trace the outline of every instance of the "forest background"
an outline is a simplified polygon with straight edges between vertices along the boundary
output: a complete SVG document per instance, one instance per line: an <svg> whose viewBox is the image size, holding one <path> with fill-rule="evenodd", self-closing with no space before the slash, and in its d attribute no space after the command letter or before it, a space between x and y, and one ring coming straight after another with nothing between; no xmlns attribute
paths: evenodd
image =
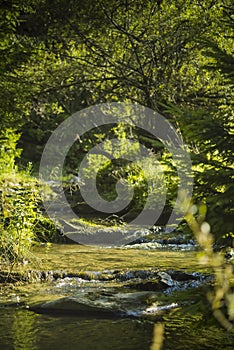
<svg viewBox="0 0 234 350"><path fill-rule="evenodd" d="M134 102L150 108L164 116L182 136L189 150L193 165L194 184L193 197L194 203L204 203L207 208L207 218L216 241L221 245L232 245L233 235L233 130L233 3L229 0L218 0L192 1L108 0L86 1L44 0L6 1L1 2L0 33L0 187L1 201L0 224L0 254L6 258L14 259L24 253L43 232L45 236L56 229L46 216L42 207L37 177L41 156L47 140L59 124L74 113L92 105L109 102ZM108 139L115 137L123 141L128 138L139 141L155 155L163 167L168 191L166 204L160 224L164 224L173 206L178 186L178 176L169 153L160 141L144 131L122 123L108 127L94 128L73 145L66 159L63 178L67 181L73 178L82 159L96 143L105 141L108 149ZM115 197L114 185L117 180L125 179L135 190L132 212L143 209L147 193L147 183L143 173L133 164L106 162L104 166L98 156L91 160L87 177L91 176L94 170L99 169L99 184L102 195L109 201ZM152 171L149 163L147 171Z"/></svg>

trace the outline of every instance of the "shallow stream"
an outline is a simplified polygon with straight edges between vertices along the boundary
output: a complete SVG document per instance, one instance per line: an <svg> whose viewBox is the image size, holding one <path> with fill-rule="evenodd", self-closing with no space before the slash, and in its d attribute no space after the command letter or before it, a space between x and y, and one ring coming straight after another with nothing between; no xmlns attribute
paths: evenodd
<svg viewBox="0 0 234 350"><path fill-rule="evenodd" d="M36 249L34 253L36 258L34 265L24 267L25 272L34 283L20 283L2 288L0 292L0 350L44 350L49 349L112 350L140 350L149 349L152 342L154 323L162 322L165 326L163 349L233 349L234 337L219 325L213 317L211 308L206 299L206 292L212 288L211 272L197 262L196 251L168 251L122 248L101 248L76 245L53 245L48 249L41 247ZM38 282L38 276L44 278L43 282Z"/></svg>

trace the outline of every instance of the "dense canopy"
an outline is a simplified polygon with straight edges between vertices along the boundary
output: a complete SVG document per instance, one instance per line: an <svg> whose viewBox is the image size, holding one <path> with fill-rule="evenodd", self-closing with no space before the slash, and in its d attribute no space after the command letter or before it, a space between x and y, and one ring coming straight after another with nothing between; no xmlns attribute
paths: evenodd
<svg viewBox="0 0 234 350"><path fill-rule="evenodd" d="M61 122L75 112L99 103L121 101L138 103L159 112L171 122L185 140L193 162L194 184L193 199L195 203L205 202L208 210L207 219L217 240L224 236L232 237L233 233L233 157L233 51L233 3L229 0L184 1L118 0L77 1L53 0L2 0L0 9L1 13L0 21L1 37L0 52L0 133L1 173L0 186L2 194L7 175L15 166L15 158L20 170L30 161L36 176L43 149L50 135ZM164 168L168 190L165 215L170 212L176 194L178 179L169 153L157 139L139 129L132 129L126 124L117 124L108 129L91 130L69 151L65 166L65 177L76 174L79 163L87 152L98 142L105 140L108 149L108 139L113 136L122 140L131 137L138 140L157 156ZM147 194L147 183L139 168L128 164L108 162L100 172L100 187L104 197L111 199L114 195L110 190L116 179L124 179L135 188L134 209L142 208ZM86 176L91 176L93 170L101 166L100 158L92 159L90 171ZM4 209L1 214L3 223L8 215ZM26 196L25 203L26 208L32 199ZM15 148L18 139L22 154ZM33 209L30 221L36 219Z"/></svg>

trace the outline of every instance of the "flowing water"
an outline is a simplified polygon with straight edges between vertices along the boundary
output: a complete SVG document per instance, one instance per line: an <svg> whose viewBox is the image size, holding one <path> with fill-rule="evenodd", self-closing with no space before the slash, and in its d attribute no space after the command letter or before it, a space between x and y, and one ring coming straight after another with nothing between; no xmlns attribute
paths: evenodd
<svg viewBox="0 0 234 350"><path fill-rule="evenodd" d="M49 250L42 247L35 250L34 266L25 266L25 272L35 283L20 283L2 288L0 292L0 350L47 350L51 349L66 350L70 349L87 350L91 349L98 350L126 350L149 349L152 341L154 324L160 322L165 325L163 349L233 349L234 337L219 325L213 317L211 309L206 299L207 290L211 288L210 272L203 266L199 265L194 251L167 251L136 249L113 249L71 245L52 245ZM44 276L45 282L38 282L35 276ZM44 272L36 274L31 269Z"/></svg>

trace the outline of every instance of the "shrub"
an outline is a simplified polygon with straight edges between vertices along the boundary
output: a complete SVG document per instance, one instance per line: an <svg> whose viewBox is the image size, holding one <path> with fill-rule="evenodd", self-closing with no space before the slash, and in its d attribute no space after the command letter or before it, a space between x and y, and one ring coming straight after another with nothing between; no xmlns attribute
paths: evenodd
<svg viewBox="0 0 234 350"><path fill-rule="evenodd" d="M41 200L38 180L34 178L30 175L31 169L30 164L25 171L19 171L15 163L15 159L20 156L21 151L17 147L17 143L19 136L12 130L8 130L0 132L0 219L0 259L13 265L22 262L29 257L30 248L38 241L39 232L45 242L47 234L48 237L53 230L54 225L49 219L44 217L40 206ZM46 231L44 223L50 226L50 231Z"/></svg>

